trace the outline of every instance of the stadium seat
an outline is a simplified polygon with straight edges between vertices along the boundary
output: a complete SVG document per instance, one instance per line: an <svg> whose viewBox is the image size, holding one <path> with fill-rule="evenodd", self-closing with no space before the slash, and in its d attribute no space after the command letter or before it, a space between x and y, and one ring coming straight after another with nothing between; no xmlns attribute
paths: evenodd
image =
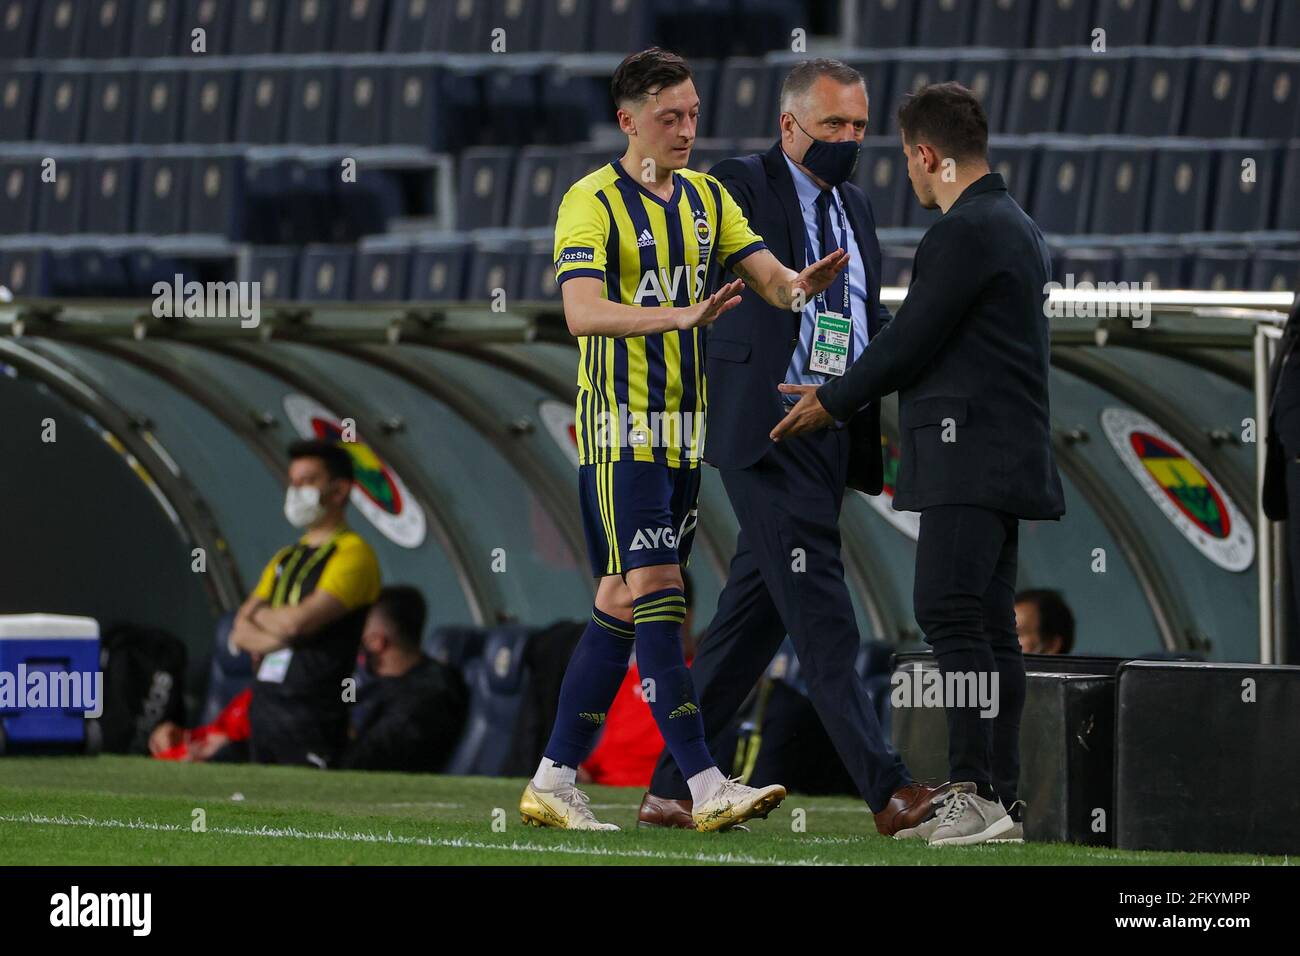
<svg viewBox="0 0 1300 956"><path fill-rule="evenodd" d="M1182 249L1145 246L1123 249L1120 254L1117 280L1133 283L1146 283L1153 289L1181 289L1187 287L1186 276L1187 255Z"/></svg>
<svg viewBox="0 0 1300 956"><path fill-rule="evenodd" d="M1082 0L1037 0L1037 11L1032 34L1032 46L1039 48L1086 46L1092 42L1091 32L1097 25L1092 18L1091 4Z"/></svg>
<svg viewBox="0 0 1300 956"><path fill-rule="evenodd" d="M1300 49L1300 5L1293 3L1282 3L1279 7L1274 30L1271 36L1271 44L1276 47L1291 49Z"/></svg>
<svg viewBox="0 0 1300 956"><path fill-rule="evenodd" d="M1267 143L1256 142L1237 147L1226 148L1216 151L1217 173L1215 181L1214 200L1209 227L1215 231L1249 232L1268 229L1271 224L1278 169L1276 152Z"/></svg>
<svg viewBox="0 0 1300 956"><path fill-rule="evenodd" d="M483 98L481 111L476 118L475 126L479 133L478 142L484 145L507 146L526 146L536 141L535 127L538 107L538 74L524 70L494 70L482 77Z"/></svg>
<svg viewBox="0 0 1300 956"><path fill-rule="evenodd" d="M1005 59L963 59L956 61L952 74L955 80L970 89L981 103L989 123L990 131L1000 131L1005 117L1005 100L1011 72L1011 63Z"/></svg>
<svg viewBox="0 0 1300 956"><path fill-rule="evenodd" d="M308 145L324 145L334 142L335 98L336 71L328 67L304 67L291 72L288 119L285 137L287 142Z"/></svg>
<svg viewBox="0 0 1300 956"><path fill-rule="evenodd" d="M507 303L522 298L524 266L528 250L520 242L509 241L505 242L481 243L475 246L470 259L467 278L463 296L467 301L491 301L503 293Z"/></svg>
<svg viewBox="0 0 1300 956"><path fill-rule="evenodd" d="M300 257L297 290L297 298L304 301L347 301L351 292L351 276L355 250L350 246L336 246L312 243L305 246Z"/></svg>
<svg viewBox="0 0 1300 956"><path fill-rule="evenodd" d="M1252 260L1249 288L1253 290L1279 292L1300 290L1300 250L1267 250L1254 253Z"/></svg>
<svg viewBox="0 0 1300 956"><path fill-rule="evenodd" d="M81 55L88 58L100 59L121 58L128 55L130 43L130 0L91 0L86 15Z"/></svg>
<svg viewBox="0 0 1300 956"><path fill-rule="evenodd" d="M1082 232L1086 226L1096 159L1096 151L1079 144L1061 144L1045 147L1039 160L1032 201L1026 208L1044 233L1068 234Z"/></svg>
<svg viewBox="0 0 1300 956"><path fill-rule="evenodd" d="M948 0L920 0L915 26L917 43L926 47L961 47L967 45L972 32L975 4L955 4Z"/></svg>
<svg viewBox="0 0 1300 956"><path fill-rule="evenodd" d="M1292 142L1286 149L1284 158L1277 204L1277 214L1274 228L1279 230L1300 231L1300 143Z"/></svg>
<svg viewBox="0 0 1300 956"><path fill-rule="evenodd" d="M89 163L86 188L84 226L86 233L113 235L131 233L137 172L137 161L124 157L95 157Z"/></svg>
<svg viewBox="0 0 1300 956"><path fill-rule="evenodd" d="M520 704L528 677L524 662L529 632L520 625L502 625L491 630L485 638L482 654L471 659L464 666L463 674L470 696L466 725L460 741L445 769L446 773L498 775L503 771L511 749Z"/></svg>
<svg viewBox="0 0 1300 956"><path fill-rule="evenodd" d="M588 50L592 23L593 0L541 0L538 49L549 52L568 53L579 53Z"/></svg>
<svg viewBox="0 0 1300 956"><path fill-rule="evenodd" d="M467 661L482 654L486 632L484 628L450 625L433 627L421 646L425 654L457 671L462 671Z"/></svg>
<svg viewBox="0 0 1300 956"><path fill-rule="evenodd" d="M1147 51L1133 63L1121 131L1125 134L1151 137L1178 135L1186 96L1189 62L1181 56L1164 56Z"/></svg>
<svg viewBox="0 0 1300 956"><path fill-rule="evenodd" d="M356 301L394 301L408 299L411 259L409 247L397 247L391 241L371 249L363 246L357 250L353 293L352 298Z"/></svg>
<svg viewBox="0 0 1300 956"><path fill-rule="evenodd" d="M41 78L39 103L36 122L35 137L39 141L70 144L80 142L82 138L86 93L89 83L87 73L70 70L48 70Z"/></svg>
<svg viewBox="0 0 1300 956"><path fill-rule="evenodd" d="M1251 257L1250 253L1242 249L1198 250L1193 262L1192 279L1192 288L1200 290L1215 291L1223 291L1247 288L1247 277Z"/></svg>
<svg viewBox="0 0 1300 956"><path fill-rule="evenodd" d="M207 691L199 718L199 725L205 725L214 721L232 700L250 686L253 680L252 660L249 654L242 650L237 654L231 654L228 640L235 616L235 611L227 611L218 621L211 655Z"/></svg>
<svg viewBox="0 0 1300 956"><path fill-rule="evenodd" d="M298 250L284 247L254 247L249 253L241 277L246 281L255 281L259 283L259 293L262 300L282 300L292 298L296 287Z"/></svg>
<svg viewBox="0 0 1300 956"><path fill-rule="evenodd" d="M1118 257L1115 250L1106 248L1070 248L1064 250L1054 270L1054 279L1068 286L1084 283L1094 284L1117 281L1118 267Z"/></svg>
<svg viewBox="0 0 1300 956"><path fill-rule="evenodd" d="M406 53L432 49L431 40L434 0L390 0L384 45L387 52Z"/></svg>
<svg viewBox="0 0 1300 956"><path fill-rule="evenodd" d="M230 39L232 15L236 0L185 0L180 15L180 28L178 32L177 54L183 56L195 54L195 30L203 30L203 55L214 56L226 53ZM240 54L244 51L232 51Z"/></svg>
<svg viewBox="0 0 1300 956"><path fill-rule="evenodd" d="M513 179L507 224L512 227L529 228L553 226L560 199L570 184L561 182L557 174L565 167L566 150L556 147L527 147L520 152Z"/></svg>
<svg viewBox="0 0 1300 956"><path fill-rule="evenodd" d="M235 127L235 138L237 142L252 144L274 144L282 142L286 125L285 116L289 112L290 96L290 74L288 70L276 68L247 68L240 72Z"/></svg>
<svg viewBox="0 0 1300 956"><path fill-rule="evenodd" d="M85 142L96 144L118 144L130 142L132 138L131 120L134 110L136 80L148 76L131 69L106 69L92 73L88 94L87 113L84 135Z"/></svg>
<svg viewBox="0 0 1300 956"><path fill-rule="evenodd" d="M34 53L39 59L65 59L78 56L81 51L81 41L85 9L84 0L45 0L41 8Z"/></svg>
<svg viewBox="0 0 1300 956"><path fill-rule="evenodd" d="M461 299L471 248L467 240L453 239L418 244L413 253L411 275L411 298L416 301L445 301Z"/></svg>
<svg viewBox="0 0 1300 956"><path fill-rule="evenodd" d="M607 81L604 77L577 74L559 70L546 70L540 79L537 142L553 144L569 144L587 141L593 122L609 122L612 116ZM696 134L702 136L711 99L703 87L717 77L709 75L715 66L710 60L698 65L692 64L701 104L700 127Z"/></svg>
<svg viewBox="0 0 1300 956"><path fill-rule="evenodd" d="M1055 55L1027 55L1017 59L1012 72L1007 100L1007 120L1001 127L1007 133L1028 133L1058 131L1064 102L1068 62Z"/></svg>
<svg viewBox="0 0 1300 956"><path fill-rule="evenodd" d="M921 87L953 78L954 65L950 59L937 60L926 56L919 58L909 56L893 62L893 68L889 83L893 103L898 104L909 94L917 92ZM890 132L897 132L896 114L889 116L891 124Z"/></svg>
<svg viewBox="0 0 1300 956"><path fill-rule="evenodd" d="M999 173L1003 178L1008 188L1009 193L1023 208L1027 208L1032 195L1038 155L1038 151L1034 146L994 141L990 147L991 170ZM910 189L904 168L903 177L905 190L910 194Z"/></svg>
<svg viewBox="0 0 1300 956"><path fill-rule="evenodd" d="M995 3L981 3L975 5L975 19L973 31L973 45L977 47L998 47L1012 49L1021 49L1029 46L1029 37L1034 5L1033 0L1001 0Z"/></svg>
<svg viewBox="0 0 1300 956"><path fill-rule="evenodd" d="M435 3L430 35L430 48L434 50L466 54L483 54L491 52L491 31L500 25L495 16L493 0L461 0L455 3ZM508 31L506 35L506 53L512 50L512 40L517 43L528 43L523 36L514 36Z"/></svg>
<svg viewBox="0 0 1300 956"><path fill-rule="evenodd" d="M188 220L191 232L216 233L232 240L242 240L246 237L244 215L245 159L237 154L203 156L194 160L189 177L189 199Z"/></svg>
<svg viewBox="0 0 1300 956"><path fill-rule="evenodd" d="M288 0L284 14L281 51L287 53L315 53L328 51L333 33L333 23L337 0Z"/></svg>
<svg viewBox="0 0 1300 956"><path fill-rule="evenodd" d="M890 82L894 61L873 54L865 56L846 54L843 61L858 70L864 78L870 106L867 136L886 135L894 127L894 114L897 105L892 97ZM779 86L776 94L779 99Z"/></svg>
<svg viewBox="0 0 1300 956"><path fill-rule="evenodd" d="M697 137L710 135L707 131L712 120L721 70L720 61L704 58L691 61L692 78L700 103L700 113L698 118ZM608 83L601 77L592 87L587 105L589 115L597 122L609 122L612 117ZM542 78L543 98L549 78L547 71Z"/></svg>
<svg viewBox="0 0 1300 956"><path fill-rule="evenodd" d="M337 101L337 120L334 141L341 143L364 145L380 145L386 140L384 104L389 101L389 81L393 71L376 63L371 65L347 66L341 71Z"/></svg>
<svg viewBox="0 0 1300 956"><path fill-rule="evenodd" d="M234 0L235 6L230 35L229 49L233 55L246 56L272 53L279 49L280 28L284 3L273 0Z"/></svg>
<svg viewBox="0 0 1300 956"><path fill-rule="evenodd" d="M28 69L10 69L0 72L0 142L8 143L26 141L31 137L34 108L37 100L38 72Z"/></svg>
<svg viewBox="0 0 1300 956"><path fill-rule="evenodd" d="M772 133L776 92L773 88L773 73L762 60L736 57L725 61L720 78L714 118L709 127L711 136L734 138L767 136Z"/></svg>
<svg viewBox="0 0 1300 956"><path fill-rule="evenodd" d="M524 272L522 295L526 301L549 302L560 302L560 291L555 279L554 267L550 250L545 249L535 249L528 254Z"/></svg>
<svg viewBox="0 0 1300 956"><path fill-rule="evenodd" d="M1107 50L1115 50L1147 44L1153 9L1153 0L1098 0L1095 23L1106 31Z"/></svg>
<svg viewBox="0 0 1300 956"><path fill-rule="evenodd" d="M1193 144L1163 147L1156 152L1153 174L1151 210L1148 227L1154 233L1181 233L1205 230L1209 192L1212 184L1211 155L1207 149Z"/></svg>
<svg viewBox="0 0 1300 956"><path fill-rule="evenodd" d="M511 177L515 154L514 150L492 147L477 147L466 150L460 157L458 181L459 191L456 214L456 226L460 231L505 226L510 195Z"/></svg>
<svg viewBox="0 0 1300 956"><path fill-rule="evenodd" d="M656 40L667 48L678 52L689 60L698 56L739 54L736 41L740 32L738 18L733 16L730 0L657 0L653 5ZM754 15L746 9L744 18Z"/></svg>
<svg viewBox="0 0 1300 956"><path fill-rule="evenodd" d="M178 45L180 0L134 0L131 19L130 56L135 57L162 57L174 55Z"/></svg>
<svg viewBox="0 0 1300 956"><path fill-rule="evenodd" d="M916 18L916 0L859 0L857 24L857 46L875 49L904 48L912 45L913 29ZM918 45L926 45L923 38L918 41Z"/></svg>
<svg viewBox="0 0 1300 956"><path fill-rule="evenodd" d="M1119 132L1130 62L1126 56L1109 53L1105 55L1079 57L1073 64L1069 96L1065 112L1064 131L1077 135L1113 134Z"/></svg>
<svg viewBox="0 0 1300 956"><path fill-rule="evenodd" d="M181 140L190 143L211 144L232 142L235 138L232 132L235 108L237 72L226 69L196 69L190 71L187 78L185 106L183 112Z"/></svg>
<svg viewBox="0 0 1300 956"><path fill-rule="evenodd" d="M906 288L910 282L912 266L915 254L915 248L887 246L882 248L882 272L881 283L885 286Z"/></svg>
<svg viewBox="0 0 1300 956"><path fill-rule="evenodd" d="M1213 45L1250 48L1266 45L1270 34L1274 15L1274 0L1218 0L1213 22L1213 28L1210 41Z"/></svg>
<svg viewBox="0 0 1300 956"><path fill-rule="evenodd" d="M1151 176L1150 149L1139 146L1129 147L1105 148L1099 149L1092 196L1092 212L1087 232L1113 234L1138 233L1144 231Z"/></svg>
<svg viewBox="0 0 1300 956"><path fill-rule="evenodd" d="M627 51L645 48L651 35L651 5L643 3L628 3L624 0L592 0L591 51L596 52L618 53L625 56Z"/></svg>
<svg viewBox="0 0 1300 956"><path fill-rule="evenodd" d="M1214 0L1155 0L1154 17L1149 38L1151 44L1161 46L1202 46L1210 41L1210 23L1213 12Z"/></svg>
<svg viewBox="0 0 1300 956"><path fill-rule="evenodd" d="M386 104L387 143L417 145L438 150L445 148L439 144L440 115L444 99L436 93L442 74L435 67L401 66L396 69L391 78L390 94Z"/></svg>
<svg viewBox="0 0 1300 956"><path fill-rule="evenodd" d="M162 145L176 142L180 127L180 119L184 96L183 86L186 76L179 71L161 70L157 71L143 71L138 74L135 90L134 123L133 139L137 144Z"/></svg>
<svg viewBox="0 0 1300 956"><path fill-rule="evenodd" d="M99 243L70 248L60 247L50 250L49 267L51 294L90 297L109 297L145 294L147 290L139 289L131 285L127 251L117 248L108 248Z"/></svg>
<svg viewBox="0 0 1300 956"><path fill-rule="evenodd" d="M381 44L381 34L385 11L385 0L346 0L338 5L333 26L333 38L329 48L337 53L358 53L379 51Z"/></svg>
<svg viewBox="0 0 1300 956"><path fill-rule="evenodd" d="M729 40L730 52L735 55L761 56L771 52L789 50L795 28L807 29L808 11L802 1L774 0L732 0L735 9L724 29L723 35ZM703 56L715 55L716 47L704 50Z"/></svg>
<svg viewBox="0 0 1300 956"><path fill-rule="evenodd" d="M47 248L5 248L0 251L0 282L17 297L44 297L52 294L49 264L50 254Z"/></svg>
<svg viewBox="0 0 1300 956"><path fill-rule="evenodd" d="M39 0L13 0L5 4L3 16L0 16L0 62L29 58L33 48L33 41L40 10Z"/></svg>
<svg viewBox="0 0 1300 956"><path fill-rule="evenodd" d="M87 168L85 160L68 157L57 159L55 167L56 174L52 183L42 182L42 187L38 191L38 203L35 227L37 232L58 235L70 235L82 231L81 219Z"/></svg>
<svg viewBox="0 0 1300 956"><path fill-rule="evenodd" d="M1255 61L1252 91L1247 102L1247 109L1243 134L1249 137L1288 139L1300 136L1300 58L1292 57L1284 58L1262 57Z"/></svg>
<svg viewBox="0 0 1300 956"><path fill-rule="evenodd" d="M1198 137L1233 137L1240 134L1247 109L1250 61L1243 54L1233 53L1211 58L1198 59L1193 66L1188 95L1186 122L1182 131L1184 135Z"/></svg>
<svg viewBox="0 0 1300 956"><path fill-rule="evenodd" d="M479 3L488 7L488 22L478 41L482 46L471 48L471 51L491 51L492 32L499 28L504 31L505 50L510 53L543 51L538 41L542 29L543 9L541 3L520 3L515 0L475 0ZM472 33L468 38L474 40Z"/></svg>
<svg viewBox="0 0 1300 956"><path fill-rule="evenodd" d="M188 194L189 160L177 156L155 155L141 160L135 203L134 221L136 233L164 235L182 233L185 229L186 198Z"/></svg>
<svg viewBox="0 0 1300 956"><path fill-rule="evenodd" d="M870 199L878 228L902 227L905 221L906 203L913 202L905 161L897 140L891 137L866 137L864 141L853 180Z"/></svg>

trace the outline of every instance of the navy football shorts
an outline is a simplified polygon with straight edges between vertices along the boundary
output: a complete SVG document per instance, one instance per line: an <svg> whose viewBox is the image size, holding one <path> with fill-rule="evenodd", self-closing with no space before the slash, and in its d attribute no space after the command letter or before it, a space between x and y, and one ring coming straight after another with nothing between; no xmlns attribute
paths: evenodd
<svg viewBox="0 0 1300 956"><path fill-rule="evenodd" d="M700 468L671 467L657 462L621 461L584 465L579 467L579 494L586 541L593 576L624 575L633 568L668 564L687 565L696 527Z"/></svg>

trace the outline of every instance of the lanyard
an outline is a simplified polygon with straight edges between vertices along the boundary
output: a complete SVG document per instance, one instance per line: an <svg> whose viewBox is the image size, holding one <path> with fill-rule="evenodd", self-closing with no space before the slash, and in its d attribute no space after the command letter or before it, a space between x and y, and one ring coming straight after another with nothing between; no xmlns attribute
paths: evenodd
<svg viewBox="0 0 1300 956"><path fill-rule="evenodd" d="M840 229L839 246L844 249L847 244L847 231L845 225L843 210L833 190L831 190L831 204L835 207L836 215ZM846 271L844 276L843 293L842 316L851 318L849 284L849 276ZM816 294L814 302L818 311L825 312L829 311L824 291ZM807 264L812 264L815 260L810 239L805 231L805 240ZM832 238L835 238L834 230L832 226ZM822 250L823 256L827 254L827 250Z"/></svg>

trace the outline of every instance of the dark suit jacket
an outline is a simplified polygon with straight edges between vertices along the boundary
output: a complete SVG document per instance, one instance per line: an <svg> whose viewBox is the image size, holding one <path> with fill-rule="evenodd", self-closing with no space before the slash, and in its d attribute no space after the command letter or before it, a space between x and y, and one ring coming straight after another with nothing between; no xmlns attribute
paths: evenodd
<svg viewBox="0 0 1300 956"><path fill-rule="evenodd" d="M908 294L894 319L841 378L830 381L817 392L824 407L836 417L897 389L900 398L901 468L893 506L899 510L919 510L942 504L973 504L1030 519L1056 518L1064 513L1063 495L1051 448L1048 394L1049 325L1044 308L1051 271L1049 251L1038 228L1008 194L1002 177L992 172L971 185L925 235L916 251Z"/></svg>
<svg viewBox="0 0 1300 956"><path fill-rule="evenodd" d="M1278 408L1278 395L1284 369L1300 338L1300 291L1298 291L1269 375L1268 393L1269 397L1266 455L1261 504L1267 517L1275 521L1288 520L1289 512L1285 475L1286 453L1282 443L1282 437L1277 429L1274 413L1294 406L1284 400L1282 408ZM1287 375L1298 374L1294 368Z"/></svg>
<svg viewBox="0 0 1300 956"><path fill-rule="evenodd" d="M745 468L757 462L772 445L768 435L786 413L777 386L784 380L797 340L802 315L770 306L752 290L744 290L741 304L725 314L710 328L706 356L708 422L704 459L720 468ZM763 238L772 254L786 266L800 271L806 264L805 228L792 177L778 142L768 152L723 160L710 169L738 202L752 229ZM878 301L881 258L870 202L860 188L847 183L838 187L859 248L848 251L865 263L868 288L867 316L869 337L873 340L890 316ZM870 494L879 494L883 479L878 406L874 403L862 412L842 415L852 433L848 484Z"/></svg>

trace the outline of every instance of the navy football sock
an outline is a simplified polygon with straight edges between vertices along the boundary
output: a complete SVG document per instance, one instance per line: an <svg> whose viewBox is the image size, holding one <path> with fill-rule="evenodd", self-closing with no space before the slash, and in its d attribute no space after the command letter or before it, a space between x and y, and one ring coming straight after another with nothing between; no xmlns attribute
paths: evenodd
<svg viewBox="0 0 1300 956"><path fill-rule="evenodd" d="M593 616L571 657L562 682L556 718L550 738L543 755L558 764L575 768L589 755L609 708L626 676L635 633L631 624L593 608Z"/></svg>
<svg viewBox="0 0 1300 956"><path fill-rule="evenodd" d="M704 725L696 700L691 674L685 664L680 633L686 610L683 591L675 587L650 593L633 602L638 669L648 696L652 714L669 750L685 779L716 766L705 741Z"/></svg>

